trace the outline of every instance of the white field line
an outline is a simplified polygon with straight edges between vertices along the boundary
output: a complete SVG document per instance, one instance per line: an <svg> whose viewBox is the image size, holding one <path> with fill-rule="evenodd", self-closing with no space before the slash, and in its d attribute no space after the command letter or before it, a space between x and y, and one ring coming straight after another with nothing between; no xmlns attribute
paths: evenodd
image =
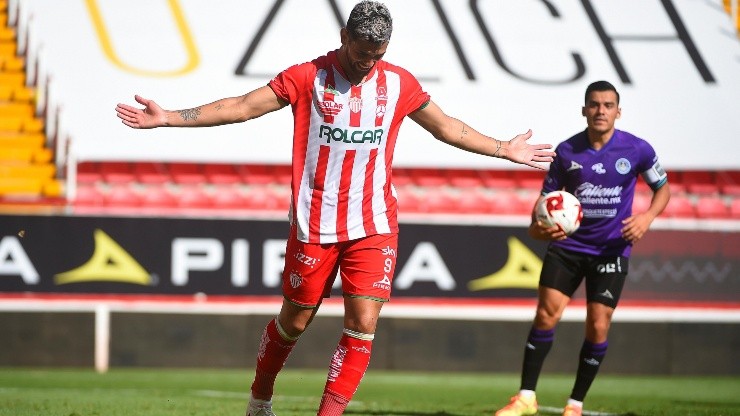
<svg viewBox="0 0 740 416"><path fill-rule="evenodd" d="M552 407L544 406L539 406L538 409L540 412L544 412L548 414L555 414L559 415L563 413L563 408ZM616 413L589 411L584 409L582 413L585 416L623 416L622 414Z"/></svg>

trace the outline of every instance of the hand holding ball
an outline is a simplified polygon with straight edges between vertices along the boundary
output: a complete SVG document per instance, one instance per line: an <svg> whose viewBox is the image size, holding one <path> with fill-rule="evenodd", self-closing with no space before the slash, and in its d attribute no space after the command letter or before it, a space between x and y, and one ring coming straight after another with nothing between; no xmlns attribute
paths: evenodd
<svg viewBox="0 0 740 416"><path fill-rule="evenodd" d="M556 226L568 235L572 234L579 228L583 215L581 204L577 198L572 194L565 191L554 191L545 195L537 206L535 214L537 219L548 227Z"/></svg>

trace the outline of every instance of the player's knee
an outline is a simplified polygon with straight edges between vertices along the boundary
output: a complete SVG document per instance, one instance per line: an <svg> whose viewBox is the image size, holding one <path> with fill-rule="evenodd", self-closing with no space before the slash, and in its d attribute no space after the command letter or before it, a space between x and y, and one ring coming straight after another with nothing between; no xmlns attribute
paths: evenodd
<svg viewBox="0 0 740 416"><path fill-rule="evenodd" d="M590 323L591 328L591 332L596 336L594 337L601 339L606 337L610 328L610 321L605 319L603 320L597 320Z"/></svg>
<svg viewBox="0 0 740 416"><path fill-rule="evenodd" d="M302 311L299 313L290 313L284 310L282 310L278 317L279 330L290 338L297 338L306 330L313 318L313 312L309 310Z"/></svg>
<svg viewBox="0 0 740 416"><path fill-rule="evenodd" d="M377 326L377 317L371 316L360 316L362 317L349 318L345 319L345 328L358 333L369 334L374 334Z"/></svg>
<svg viewBox="0 0 740 416"><path fill-rule="evenodd" d="M537 310L535 319L537 328L551 329L555 327L560 320L563 312L559 311L549 310L545 308L538 308Z"/></svg>

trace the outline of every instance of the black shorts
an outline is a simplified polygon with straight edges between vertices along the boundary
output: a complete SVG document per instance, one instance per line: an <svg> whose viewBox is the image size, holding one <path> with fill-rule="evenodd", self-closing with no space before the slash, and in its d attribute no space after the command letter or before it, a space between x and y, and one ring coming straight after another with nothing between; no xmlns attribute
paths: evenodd
<svg viewBox="0 0 740 416"><path fill-rule="evenodd" d="M555 247L549 247L545 256L540 277L540 285L558 290L571 298L585 277L586 283L586 296L588 302L597 302L616 309L628 272L629 258L622 256L596 256L570 251Z"/></svg>

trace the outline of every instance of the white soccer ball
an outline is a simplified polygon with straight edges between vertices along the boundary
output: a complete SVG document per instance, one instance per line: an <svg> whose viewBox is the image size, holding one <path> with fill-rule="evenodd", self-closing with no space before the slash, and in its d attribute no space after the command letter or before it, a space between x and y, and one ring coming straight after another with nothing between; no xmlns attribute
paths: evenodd
<svg viewBox="0 0 740 416"><path fill-rule="evenodd" d="M535 214L537 219L548 227L557 226L568 235L574 233L580 226L583 215L582 208L580 202L573 194L565 191L554 191L545 195L537 206Z"/></svg>

